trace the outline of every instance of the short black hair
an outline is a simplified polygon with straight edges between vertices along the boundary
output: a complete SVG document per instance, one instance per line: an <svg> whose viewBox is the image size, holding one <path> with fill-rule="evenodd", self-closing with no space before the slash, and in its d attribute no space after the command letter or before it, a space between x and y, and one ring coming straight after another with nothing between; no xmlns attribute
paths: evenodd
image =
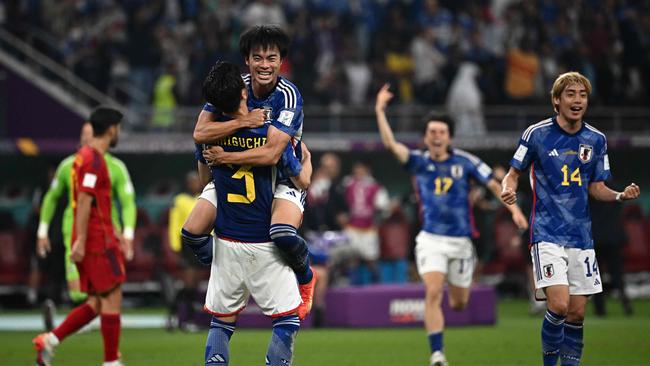
<svg viewBox="0 0 650 366"><path fill-rule="evenodd" d="M205 100L217 108L222 112L227 113L234 113L239 107L241 99L241 92L245 85L238 66L232 63L224 61L217 61L209 72L202 85L202 93Z"/></svg>
<svg viewBox="0 0 650 366"><path fill-rule="evenodd" d="M454 134L454 122L452 118L448 114L439 112L434 110L429 112L426 116L424 120L424 126L423 133L425 136L427 131L429 122L435 121L437 122L441 122L447 125L449 132L451 138Z"/></svg>
<svg viewBox="0 0 650 366"><path fill-rule="evenodd" d="M93 137L100 137L104 135L111 126L120 124L123 118L123 114L119 111L113 108L101 106L94 109L89 118L89 122L91 123L93 130Z"/></svg>
<svg viewBox="0 0 650 366"><path fill-rule="evenodd" d="M247 59L252 51L260 47L265 50L277 46L280 53L281 58L285 58L288 52L290 41L289 37L286 32L279 27L274 25L259 25L249 29L244 33L242 35L239 42L240 53L244 59Z"/></svg>

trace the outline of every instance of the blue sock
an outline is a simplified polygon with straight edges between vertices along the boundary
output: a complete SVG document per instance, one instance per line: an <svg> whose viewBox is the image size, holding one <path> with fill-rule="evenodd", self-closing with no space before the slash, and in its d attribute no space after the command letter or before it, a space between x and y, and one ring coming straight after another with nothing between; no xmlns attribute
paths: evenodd
<svg viewBox="0 0 650 366"><path fill-rule="evenodd" d="M280 317L273 320L273 328L272 337L268 349L266 357L266 365L273 366L285 366L291 364L293 356L293 347L296 335L300 327L300 321L296 315L290 315L288 316Z"/></svg>
<svg viewBox="0 0 650 366"><path fill-rule="evenodd" d="M208 234L201 234L199 235L191 233L183 228L181 231L181 240L184 246L191 248L199 262L204 265L211 265L213 256L213 239L212 235Z"/></svg>
<svg viewBox="0 0 650 366"><path fill-rule="evenodd" d="M561 364L568 366L576 366L580 364L583 345L583 323L575 323L565 322L564 327L564 341L561 348Z"/></svg>
<svg viewBox="0 0 650 366"><path fill-rule="evenodd" d="M223 322L215 317L213 317L211 321L208 337L206 342L205 359L205 365L228 365L229 361L229 341L235 329L236 323Z"/></svg>
<svg viewBox="0 0 650 366"><path fill-rule="evenodd" d="M433 353L437 351L442 351L443 347L443 334L441 330L440 332L430 333L428 336L429 343L431 351L431 353Z"/></svg>
<svg viewBox="0 0 650 366"><path fill-rule="evenodd" d="M307 284L312 280L313 274L309 264L309 253L306 242L302 237L297 234L297 229L291 225L283 224L273 224L270 228L270 237L281 252L287 263L296 275L299 284Z"/></svg>
<svg viewBox="0 0 650 366"><path fill-rule="evenodd" d="M543 362L544 366L556 366L560 353L560 349L564 341L564 326L565 316L558 315L547 309L542 326L541 339L542 337Z"/></svg>

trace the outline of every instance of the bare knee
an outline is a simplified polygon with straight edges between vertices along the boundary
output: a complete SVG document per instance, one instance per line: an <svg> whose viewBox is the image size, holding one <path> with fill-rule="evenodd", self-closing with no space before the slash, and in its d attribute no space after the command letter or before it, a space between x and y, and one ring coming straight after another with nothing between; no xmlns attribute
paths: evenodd
<svg viewBox="0 0 650 366"><path fill-rule="evenodd" d="M449 305L451 309L455 311L459 311L464 310L467 306L468 302L468 298L458 298L450 297L449 300Z"/></svg>
<svg viewBox="0 0 650 366"><path fill-rule="evenodd" d="M547 301L547 308L554 313L561 316L567 316L569 308L569 303L568 299L560 298L548 298ZM583 312L583 318L584 316L584 310Z"/></svg>
<svg viewBox="0 0 650 366"><path fill-rule="evenodd" d="M428 305L440 306L442 302L443 293L443 289L440 287L428 286L426 289L426 294L425 298Z"/></svg>
<svg viewBox="0 0 650 366"><path fill-rule="evenodd" d="M583 307L579 308L571 308L568 310L567 317L567 321L578 323L582 323L584 321L585 313L585 309L586 308Z"/></svg>

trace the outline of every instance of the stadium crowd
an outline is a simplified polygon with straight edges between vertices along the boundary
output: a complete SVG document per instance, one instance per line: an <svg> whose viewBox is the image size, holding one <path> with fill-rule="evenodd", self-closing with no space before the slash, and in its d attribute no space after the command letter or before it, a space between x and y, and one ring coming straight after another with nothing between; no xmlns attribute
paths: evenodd
<svg viewBox="0 0 650 366"><path fill-rule="evenodd" d="M237 47L239 36L248 26L264 23L279 24L290 32L293 42L288 60L283 65L283 73L300 86L305 100L322 105L333 104L363 105L369 103L380 82L391 79L401 103L440 103L445 101L462 62L469 61L478 65L478 72L466 82L478 87L484 103L493 104L545 101L554 77L565 70L578 70L589 78L594 86L592 100L601 104L642 103L650 93L647 83L650 71L650 1L604 0L567 1L561 0L422 0L352 1L286 0L282 1L162 0L145 1L127 0L86 0L66 1L34 0L30 1L6 1L0 4L0 25L43 50L99 89L138 106L147 106L158 98L177 105L195 105L201 103L200 82L216 58L241 63Z"/></svg>

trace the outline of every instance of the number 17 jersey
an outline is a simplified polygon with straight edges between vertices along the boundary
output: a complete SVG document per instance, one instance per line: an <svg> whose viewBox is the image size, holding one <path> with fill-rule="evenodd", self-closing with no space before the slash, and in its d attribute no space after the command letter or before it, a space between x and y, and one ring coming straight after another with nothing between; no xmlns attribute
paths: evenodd
<svg viewBox="0 0 650 366"><path fill-rule="evenodd" d="M591 221L588 202L588 188L590 183L607 180L611 176L607 152L606 138L604 134L583 121L581 129L573 134L569 134L560 127L555 117L531 125L523 134L518 147L510 163L512 167L522 171L530 168L530 180L533 196L533 200L530 221L530 244L544 241L571 248L592 249Z"/></svg>

